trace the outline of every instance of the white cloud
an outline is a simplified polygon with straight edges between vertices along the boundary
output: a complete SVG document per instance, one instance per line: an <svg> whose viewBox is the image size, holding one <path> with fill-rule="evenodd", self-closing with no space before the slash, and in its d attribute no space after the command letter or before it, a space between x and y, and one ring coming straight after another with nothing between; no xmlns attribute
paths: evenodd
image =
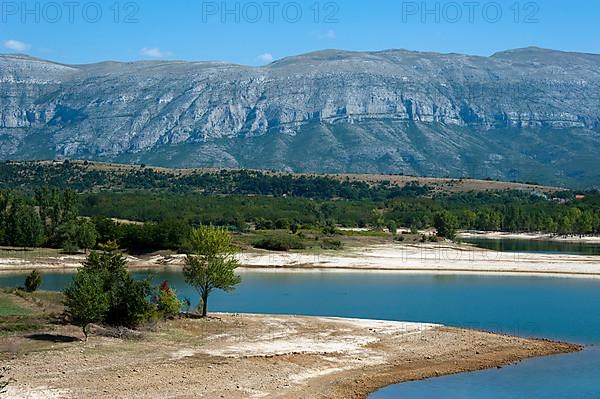
<svg viewBox="0 0 600 399"><path fill-rule="evenodd" d="M327 31L321 34L320 37L322 39L335 40L337 36L335 31L330 29L330 30Z"/></svg>
<svg viewBox="0 0 600 399"><path fill-rule="evenodd" d="M154 58L162 58L171 56L175 55L171 52L164 52L162 51L158 48L143 48L139 51L142 56Z"/></svg>
<svg viewBox="0 0 600 399"><path fill-rule="evenodd" d="M29 44L16 40L11 39L9 40L4 41L4 47L11 50L16 51L22 52L30 50L32 46Z"/></svg>
<svg viewBox="0 0 600 399"><path fill-rule="evenodd" d="M273 55L270 53L266 53L262 54L257 57L260 61L271 63L274 59Z"/></svg>

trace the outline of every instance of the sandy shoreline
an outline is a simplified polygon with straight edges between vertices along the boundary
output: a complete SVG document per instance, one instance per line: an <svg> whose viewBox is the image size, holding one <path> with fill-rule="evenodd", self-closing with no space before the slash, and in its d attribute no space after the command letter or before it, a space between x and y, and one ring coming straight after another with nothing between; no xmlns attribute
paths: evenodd
<svg viewBox="0 0 600 399"><path fill-rule="evenodd" d="M532 275L583 277L600 278L600 256L586 255L515 253L497 252L466 245L450 243L432 243L408 245L390 243L336 252L326 251L315 253L290 253L259 251L239 254L241 264L244 268L260 270L264 269L282 271L286 269L295 270L381 271L411 273L428 273ZM46 271L72 271L80 267L83 256L71 257L61 258L31 259L0 259L0 272L22 272L35 269ZM159 270L165 268L177 268L183 265L184 255L157 255L144 259L129 257L130 268L136 270Z"/></svg>
<svg viewBox="0 0 600 399"><path fill-rule="evenodd" d="M28 346L25 337L8 342L9 338L0 338L0 358L10 369L10 377L16 381L9 386L8 398L134 398L159 397L240 399L245 398L364 398L378 389L395 383L502 366L533 357L580 351L580 346L542 340L520 338L430 324L317 317L219 314L208 320L176 320L144 333L145 337L142 341L127 341L93 336L88 343L56 343L50 348L22 355L19 350ZM63 331L63 325L48 333L72 335L74 331Z"/></svg>

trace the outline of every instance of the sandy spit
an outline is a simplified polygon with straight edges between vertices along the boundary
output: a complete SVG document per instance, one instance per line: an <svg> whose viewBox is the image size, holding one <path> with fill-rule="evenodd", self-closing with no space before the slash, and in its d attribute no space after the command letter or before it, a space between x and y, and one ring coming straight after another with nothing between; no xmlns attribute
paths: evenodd
<svg viewBox="0 0 600 399"><path fill-rule="evenodd" d="M528 358L577 351L582 349L575 345L539 340L520 338L422 323L269 315L243 315L217 314L206 320L175 320L146 332L143 341L128 341L92 336L89 342L56 343L45 349L31 352L26 337L0 339L0 360L10 368L11 383L7 397L13 399L39 398L48 399L71 398L226 398L231 399L254 398L319 398L326 399L365 398L373 391L394 383L507 365ZM48 334L73 334L74 330L62 331L62 325Z"/></svg>

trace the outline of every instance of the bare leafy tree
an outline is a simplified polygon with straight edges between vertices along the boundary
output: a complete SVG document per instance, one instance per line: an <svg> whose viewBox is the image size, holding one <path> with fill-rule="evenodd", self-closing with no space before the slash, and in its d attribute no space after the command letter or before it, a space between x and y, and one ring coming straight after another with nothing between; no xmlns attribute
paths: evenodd
<svg viewBox="0 0 600 399"><path fill-rule="evenodd" d="M209 226L202 226L191 231L189 242L191 253L187 256L183 272L186 282L195 288L200 293L202 308L202 317L207 317L208 299L211 292L216 289L228 292L233 291L236 285L241 282L241 278L234 273L239 265L236 255L236 251L232 244L231 237L225 229Z"/></svg>

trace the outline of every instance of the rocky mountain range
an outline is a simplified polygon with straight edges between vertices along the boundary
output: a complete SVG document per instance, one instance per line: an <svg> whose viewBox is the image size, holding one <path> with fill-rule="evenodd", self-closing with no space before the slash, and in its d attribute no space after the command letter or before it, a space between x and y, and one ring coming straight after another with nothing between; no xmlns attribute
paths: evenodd
<svg viewBox="0 0 600 399"><path fill-rule="evenodd" d="M0 55L0 159L43 159L64 158L151 164L161 166L251 168L311 172L382 173L519 180L579 187L600 186L600 55L527 48L501 52L488 57L393 50L374 52L353 52L329 50L281 59L263 67L250 67L218 62L150 61L128 63L108 62L85 65L66 65L21 55Z"/></svg>

